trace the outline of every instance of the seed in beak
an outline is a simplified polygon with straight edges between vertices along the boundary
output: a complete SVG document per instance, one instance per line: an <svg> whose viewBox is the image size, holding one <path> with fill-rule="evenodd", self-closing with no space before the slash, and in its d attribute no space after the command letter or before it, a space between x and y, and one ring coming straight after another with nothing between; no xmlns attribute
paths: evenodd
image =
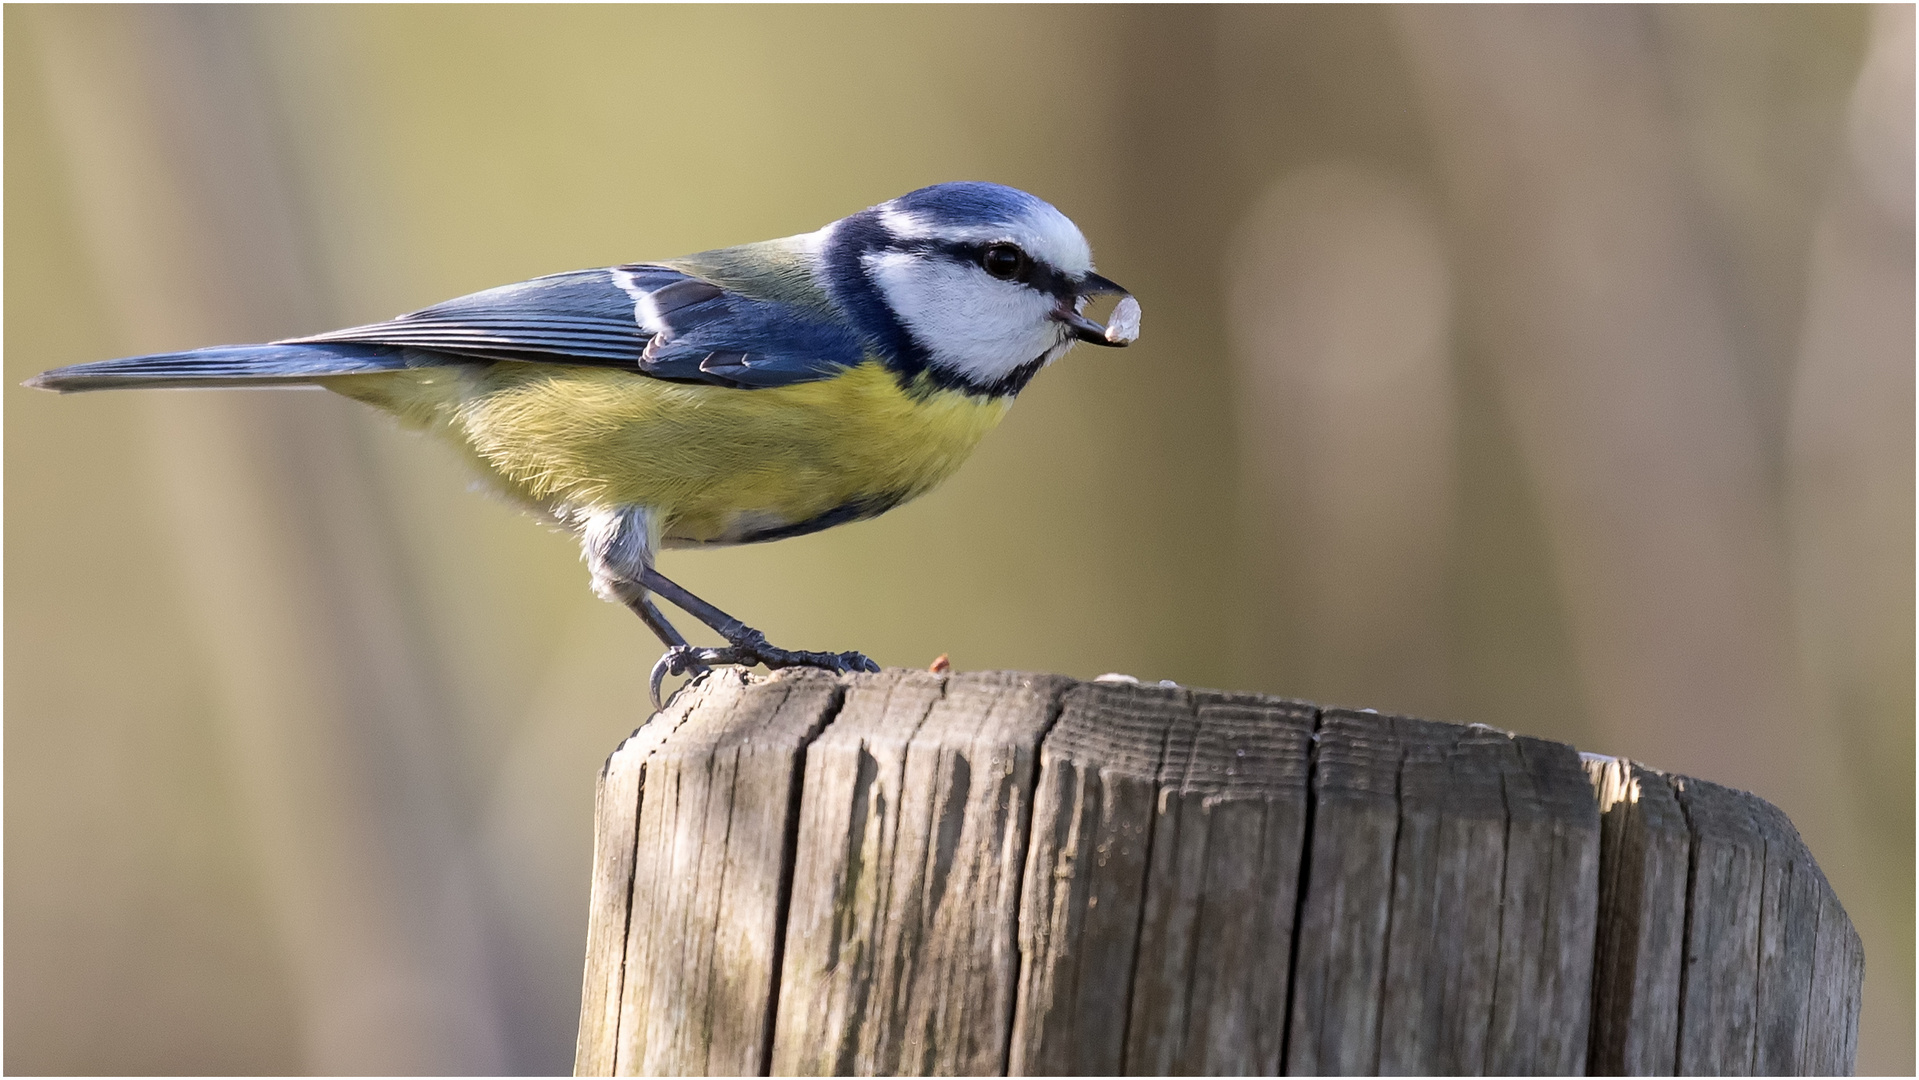
<svg viewBox="0 0 1919 1080"><path fill-rule="evenodd" d="M1133 296L1127 295L1120 300L1109 318L1103 333L1105 340L1114 345L1123 346L1136 340L1139 335L1141 312L1141 306Z"/></svg>
<svg viewBox="0 0 1919 1080"><path fill-rule="evenodd" d="M1103 325L1085 316L1063 302L1054 311L1053 318L1069 327L1077 340L1108 347L1125 347L1138 337L1141 305L1132 297L1126 294L1116 306L1107 325Z"/></svg>

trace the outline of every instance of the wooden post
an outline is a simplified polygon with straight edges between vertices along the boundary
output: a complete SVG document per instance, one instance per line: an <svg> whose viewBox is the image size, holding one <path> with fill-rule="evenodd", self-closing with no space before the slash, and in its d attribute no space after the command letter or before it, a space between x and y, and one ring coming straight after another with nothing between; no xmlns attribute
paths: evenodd
<svg viewBox="0 0 1919 1080"><path fill-rule="evenodd" d="M773 1055L774 1073L1002 1073L1019 966L1018 913L1039 746L1069 679L985 672L944 678L920 672L891 672L855 683L831 728L808 751L795 887L788 926Z"/></svg>
<svg viewBox="0 0 1919 1080"><path fill-rule="evenodd" d="M688 688L614 753L600 779L591 916L576 1073L1014 1074L1129 1073L1846 1073L1853 1063L1863 962L1858 936L1788 820L1755 796L1521 735L1254 696L1014 673L747 676L723 670Z"/></svg>
<svg viewBox="0 0 1919 1080"><path fill-rule="evenodd" d="M784 923L800 768L805 749L836 711L844 688L830 676L805 668L757 680L727 668L701 680L611 757L600 786L594 898L588 930L596 952L588 964L575 1070L596 1074L748 1074L765 1072Z"/></svg>

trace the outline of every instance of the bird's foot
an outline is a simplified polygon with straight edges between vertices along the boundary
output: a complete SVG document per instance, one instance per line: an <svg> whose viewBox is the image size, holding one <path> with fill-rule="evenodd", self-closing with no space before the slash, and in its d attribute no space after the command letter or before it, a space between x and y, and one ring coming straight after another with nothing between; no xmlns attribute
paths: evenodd
<svg viewBox="0 0 1919 1080"><path fill-rule="evenodd" d="M746 628L734 636L731 644L720 648L680 645L668 649L655 664L650 677L650 691L655 710L662 709L661 687L665 676L692 673L696 675L718 664L758 665L773 669L793 667L813 667L839 674L858 672L878 673L879 665L858 651L834 653L787 650L770 645L761 631Z"/></svg>
<svg viewBox="0 0 1919 1080"><path fill-rule="evenodd" d="M737 658L726 662L750 665L757 664L773 669L792 667L814 667L840 674L859 672L878 673L881 669L875 662L857 651L834 653L786 650L769 644L761 631L745 628L731 639L730 651Z"/></svg>

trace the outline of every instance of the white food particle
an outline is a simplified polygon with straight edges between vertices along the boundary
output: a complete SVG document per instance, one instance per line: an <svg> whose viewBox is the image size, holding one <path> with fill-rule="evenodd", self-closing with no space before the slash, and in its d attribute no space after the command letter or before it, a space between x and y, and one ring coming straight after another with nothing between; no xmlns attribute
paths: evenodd
<svg viewBox="0 0 1919 1080"><path fill-rule="evenodd" d="M1133 296L1125 296L1119 301L1108 321L1104 336L1109 342L1120 343L1130 343L1139 337L1141 306Z"/></svg>

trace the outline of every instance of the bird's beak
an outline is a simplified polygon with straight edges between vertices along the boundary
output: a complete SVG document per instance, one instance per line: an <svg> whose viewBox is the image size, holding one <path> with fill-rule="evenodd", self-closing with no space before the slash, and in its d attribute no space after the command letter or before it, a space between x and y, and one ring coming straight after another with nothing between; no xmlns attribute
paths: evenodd
<svg viewBox="0 0 1919 1080"><path fill-rule="evenodd" d="M1121 298L1107 324L1103 325L1079 313L1073 305L1062 302L1054 313L1054 318L1066 325L1078 340L1106 347L1124 347L1137 338L1140 310L1138 303L1125 288L1097 274L1089 272L1081 279L1078 291L1080 300L1098 295L1119 294Z"/></svg>

